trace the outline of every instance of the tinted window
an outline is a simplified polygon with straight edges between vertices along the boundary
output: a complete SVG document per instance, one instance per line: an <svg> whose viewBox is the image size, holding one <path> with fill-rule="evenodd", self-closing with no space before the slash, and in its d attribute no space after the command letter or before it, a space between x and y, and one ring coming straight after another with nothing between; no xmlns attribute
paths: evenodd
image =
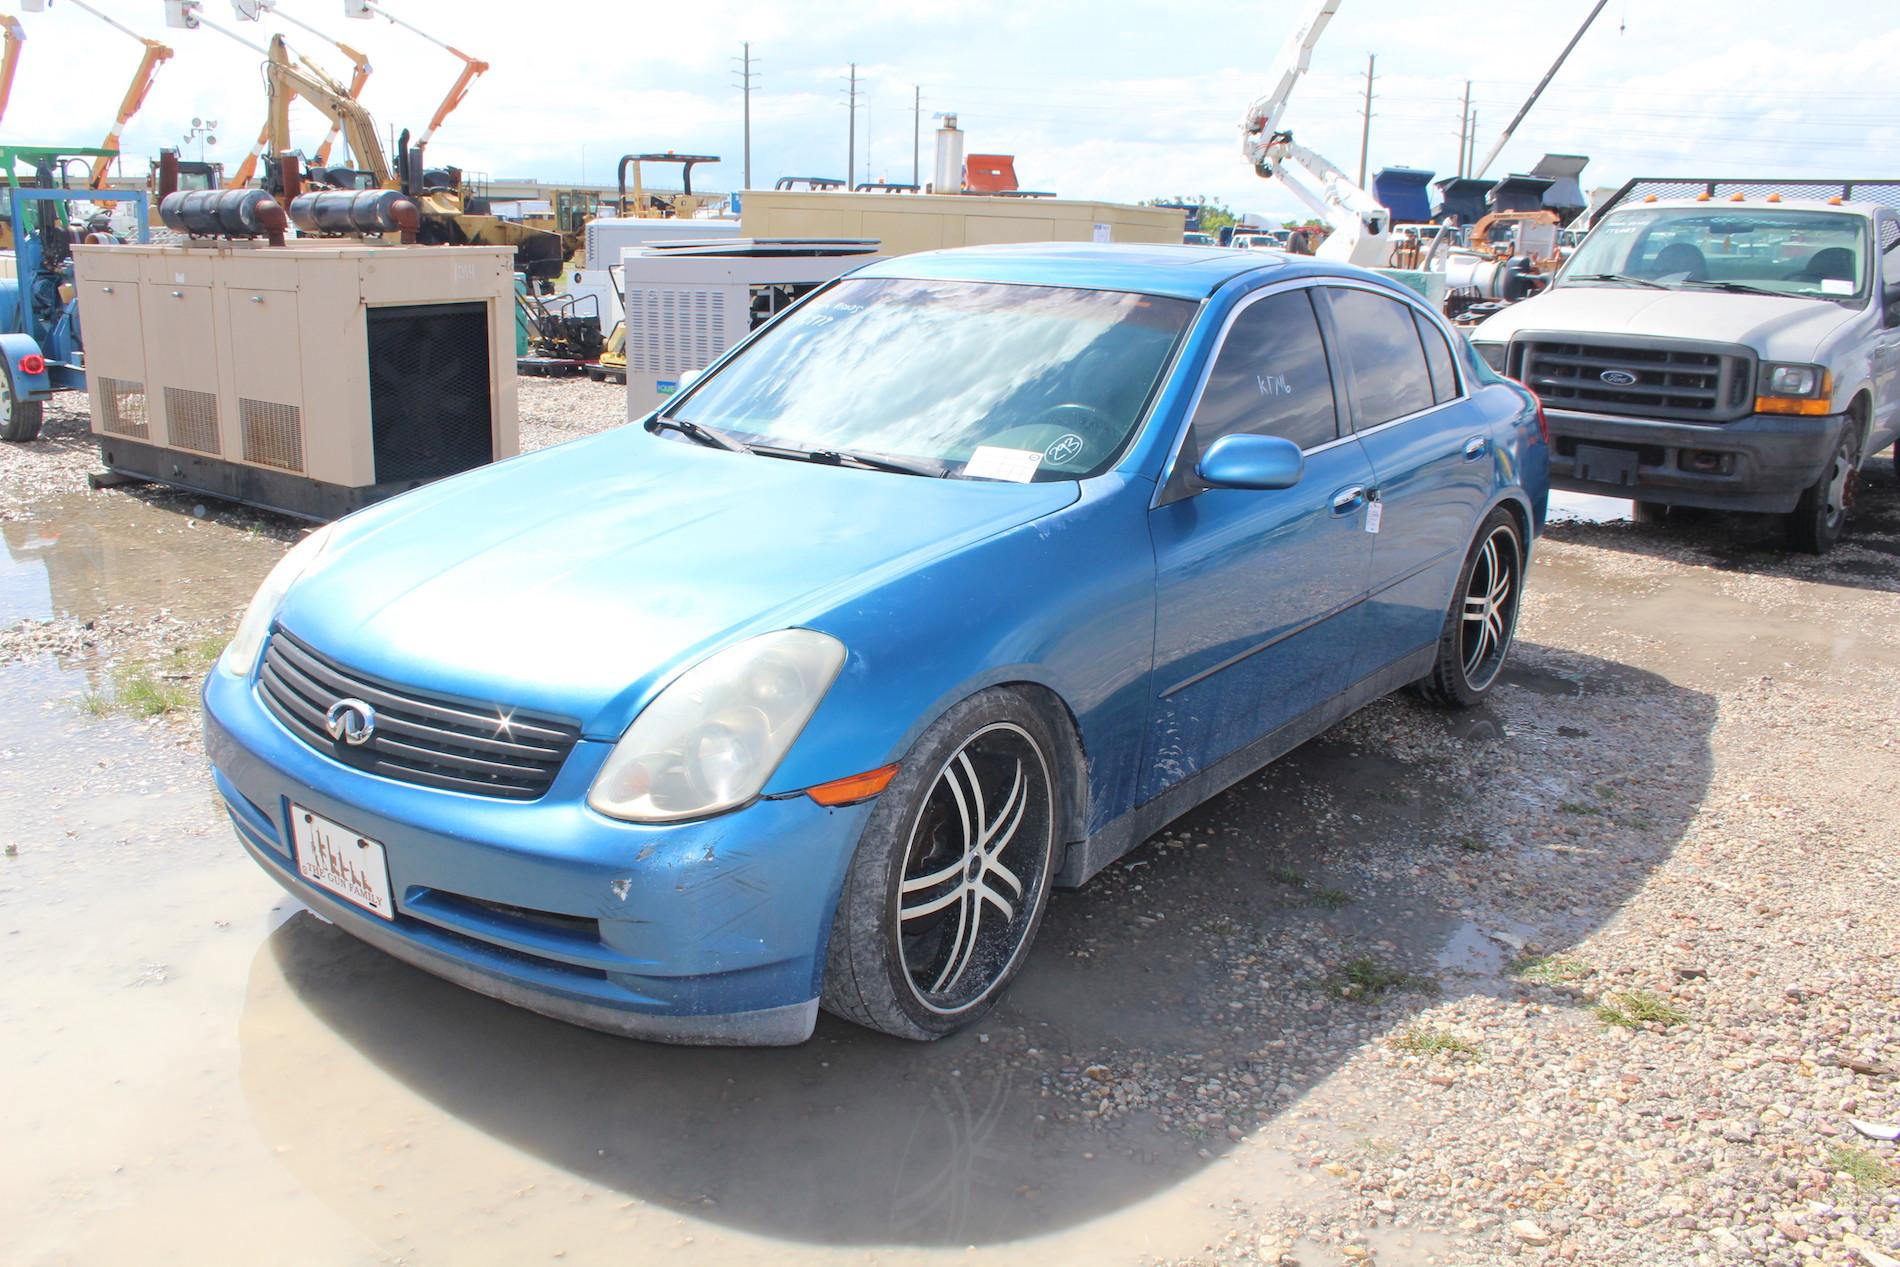
<svg viewBox="0 0 1900 1267"><path fill-rule="evenodd" d="M1337 414L1327 357L1308 291L1296 290L1269 296L1244 309L1230 327L1209 377L1193 423L1194 438L1202 452L1219 437L1233 432L1282 436L1310 449L1338 437Z"/></svg>
<svg viewBox="0 0 1900 1267"><path fill-rule="evenodd" d="M1440 404L1459 395L1452 352L1442 332L1427 318L1414 311L1413 315L1425 352L1435 399Z"/></svg>
<svg viewBox="0 0 1900 1267"><path fill-rule="evenodd" d="M1885 287L1900 284L1900 224L1892 215L1882 215L1878 222L1879 249L1882 255L1882 280Z"/></svg>
<svg viewBox="0 0 1900 1267"><path fill-rule="evenodd" d="M1409 308L1399 301L1361 290L1333 289L1329 291L1336 326L1350 371L1358 426L1363 430L1434 405L1434 395L1422 345Z"/></svg>

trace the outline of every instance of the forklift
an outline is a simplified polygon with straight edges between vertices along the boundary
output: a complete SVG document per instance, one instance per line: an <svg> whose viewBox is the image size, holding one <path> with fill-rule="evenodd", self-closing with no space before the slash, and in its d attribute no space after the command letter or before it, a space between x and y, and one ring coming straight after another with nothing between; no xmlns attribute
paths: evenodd
<svg viewBox="0 0 1900 1267"><path fill-rule="evenodd" d="M4 176L17 277L0 279L0 441L23 442L37 438L42 424L44 401L58 390L86 390L82 328L71 248L75 242L118 242L102 203L130 203L137 241L149 241L149 197L145 190L110 190L67 186L67 167L80 159L115 158L116 150L0 146L0 175ZM82 225L74 223L75 204L92 204L93 210ZM21 185L18 173L22 164L32 169L31 184Z"/></svg>

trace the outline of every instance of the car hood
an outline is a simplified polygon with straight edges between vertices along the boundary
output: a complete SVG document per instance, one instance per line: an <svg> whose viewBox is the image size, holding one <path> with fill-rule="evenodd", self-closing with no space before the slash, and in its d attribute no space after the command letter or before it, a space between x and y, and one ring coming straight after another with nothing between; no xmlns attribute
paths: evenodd
<svg viewBox="0 0 1900 1267"><path fill-rule="evenodd" d="M1754 349L1763 360L1812 361L1828 336L1854 317L1854 311L1830 301L1714 291L1666 291L1620 286L1577 285L1556 288L1503 309L1470 331L1474 342L1506 342L1521 331L1558 332L1599 332L1646 337L1701 340L1744 345Z"/></svg>
<svg viewBox="0 0 1900 1267"><path fill-rule="evenodd" d="M680 443L628 427L448 479L351 517L311 571L293 587L278 615L280 625L349 668L397 685L574 720L592 737L616 737L656 686L720 645L754 633L804 624L822 628L823 613L932 558L1070 505L1080 494L1075 482L1016 484L924 478L736 454Z"/></svg>

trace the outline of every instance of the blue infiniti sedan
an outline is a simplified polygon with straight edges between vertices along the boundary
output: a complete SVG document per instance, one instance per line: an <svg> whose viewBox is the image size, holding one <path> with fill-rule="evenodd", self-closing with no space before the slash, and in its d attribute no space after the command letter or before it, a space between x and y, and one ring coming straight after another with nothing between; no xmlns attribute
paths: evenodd
<svg viewBox="0 0 1900 1267"><path fill-rule="evenodd" d="M1417 297L1366 271L1264 251L1058 244L944 251L877 262L816 292L727 355L646 422L467 473L348 517L305 538L266 579L204 691L208 753L241 843L306 905L390 954L500 999L598 1029L688 1043L798 1043L820 1008L891 1034L926 1040L955 1031L991 1006L1023 963L1054 885L1076 886L1173 819L1368 702L1407 684L1452 707L1473 705L1497 679L1512 642L1530 547L1546 515L1548 441L1535 397L1494 373Z"/></svg>

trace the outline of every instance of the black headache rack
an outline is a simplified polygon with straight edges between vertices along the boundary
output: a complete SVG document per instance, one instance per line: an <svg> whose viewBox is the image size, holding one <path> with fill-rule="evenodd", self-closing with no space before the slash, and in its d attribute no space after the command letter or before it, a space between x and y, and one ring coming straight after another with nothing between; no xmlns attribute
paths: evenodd
<svg viewBox="0 0 1900 1267"><path fill-rule="evenodd" d="M1591 228L1613 208L1652 197L1659 199L1692 199L1705 194L1710 201L1725 201L1740 193L1747 202L1757 202L1777 194L1783 199L1824 200L1834 196L1846 201L1874 202L1900 211L1900 179L1841 180L1837 179L1709 179L1679 178L1632 178L1590 216Z"/></svg>

